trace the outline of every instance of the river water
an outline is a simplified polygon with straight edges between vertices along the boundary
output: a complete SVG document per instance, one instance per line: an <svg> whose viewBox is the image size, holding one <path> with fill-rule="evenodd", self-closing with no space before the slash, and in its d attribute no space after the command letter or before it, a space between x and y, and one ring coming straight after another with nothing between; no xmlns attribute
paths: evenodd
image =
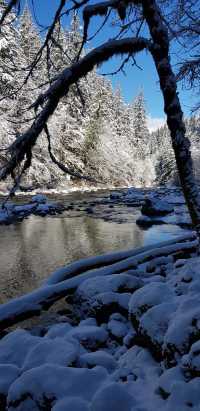
<svg viewBox="0 0 200 411"><path fill-rule="evenodd" d="M84 210L95 201L106 197L110 194L104 192L94 193L76 193L64 196L56 196L56 199L68 204L72 204L73 209L65 212L61 215L44 217L32 216L20 222L6 226L0 226L0 248L1 252L0 267L0 287L1 291L0 298L0 304L14 297L28 292L41 285L44 280L54 270L71 262L81 258L113 251L137 247L166 240L184 232L180 227L172 225L158 225L145 230L137 226L135 222L140 213L139 208L122 205L109 206L103 205L97 206L97 215L88 215Z"/></svg>

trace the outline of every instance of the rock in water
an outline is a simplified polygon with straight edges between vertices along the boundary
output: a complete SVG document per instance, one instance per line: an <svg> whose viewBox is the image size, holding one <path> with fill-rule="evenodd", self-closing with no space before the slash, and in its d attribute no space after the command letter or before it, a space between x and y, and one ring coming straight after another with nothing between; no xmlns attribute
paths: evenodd
<svg viewBox="0 0 200 411"><path fill-rule="evenodd" d="M168 203L162 200L152 198L150 199L146 199L144 204L141 209L142 214L149 216L154 216L165 215L170 213L174 211L174 208Z"/></svg>

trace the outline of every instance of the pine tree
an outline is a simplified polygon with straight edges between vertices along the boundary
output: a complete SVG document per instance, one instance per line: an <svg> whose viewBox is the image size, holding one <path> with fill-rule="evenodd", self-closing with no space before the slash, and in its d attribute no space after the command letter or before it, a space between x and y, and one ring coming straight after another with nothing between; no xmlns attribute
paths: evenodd
<svg viewBox="0 0 200 411"><path fill-rule="evenodd" d="M19 44L23 53L25 63L29 66L34 60L39 49L41 45L40 37L37 29L34 23L33 24L33 19L31 13L27 4L26 4L24 8L23 12L19 19L18 26L18 38ZM39 72L40 66L37 68L37 72Z"/></svg>
<svg viewBox="0 0 200 411"><path fill-rule="evenodd" d="M137 151L137 157L141 159L144 159L149 152L150 140L150 134L147 125L147 118L146 114L144 96L142 90L135 99L133 103L133 120L134 136L133 134L134 142L135 147L136 145Z"/></svg>

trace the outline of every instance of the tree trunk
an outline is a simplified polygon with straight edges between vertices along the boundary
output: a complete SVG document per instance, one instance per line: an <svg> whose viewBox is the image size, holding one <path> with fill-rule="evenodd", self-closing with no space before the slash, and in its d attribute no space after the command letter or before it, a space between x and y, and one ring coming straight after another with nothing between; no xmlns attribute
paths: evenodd
<svg viewBox="0 0 200 411"><path fill-rule="evenodd" d="M147 22L153 41L150 50L156 66L164 101L164 109L167 116L167 122L171 135L172 145L175 155L177 167L182 188L189 211L193 225L199 237L200 237L200 200L193 172L193 167L189 140L185 136L185 126L183 120L183 115L178 95L175 76L172 70L169 53L169 43L168 32L163 22L161 14L155 0L146 0L142 2L144 16Z"/></svg>

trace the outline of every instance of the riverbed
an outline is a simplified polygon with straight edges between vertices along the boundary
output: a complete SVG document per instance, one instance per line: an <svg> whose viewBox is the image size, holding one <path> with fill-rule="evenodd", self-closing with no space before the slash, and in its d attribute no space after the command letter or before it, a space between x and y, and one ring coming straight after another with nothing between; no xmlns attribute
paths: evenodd
<svg viewBox="0 0 200 411"><path fill-rule="evenodd" d="M1 252L0 267L0 286L1 292L0 303L28 292L39 286L54 270L80 258L101 254L113 251L133 248L170 239L184 232L178 225L157 225L147 229L143 229L136 224L136 220L140 214L140 206L128 207L124 204L110 204L105 200L109 199L110 192L101 191L101 192L86 193L78 192L62 195L51 195L50 199L58 201L68 206L68 210L59 215L42 217L36 216L30 216L21 222L5 226L0 226L0 248ZM88 208L95 205L95 214L88 214ZM17 201L22 202L22 198Z"/></svg>

